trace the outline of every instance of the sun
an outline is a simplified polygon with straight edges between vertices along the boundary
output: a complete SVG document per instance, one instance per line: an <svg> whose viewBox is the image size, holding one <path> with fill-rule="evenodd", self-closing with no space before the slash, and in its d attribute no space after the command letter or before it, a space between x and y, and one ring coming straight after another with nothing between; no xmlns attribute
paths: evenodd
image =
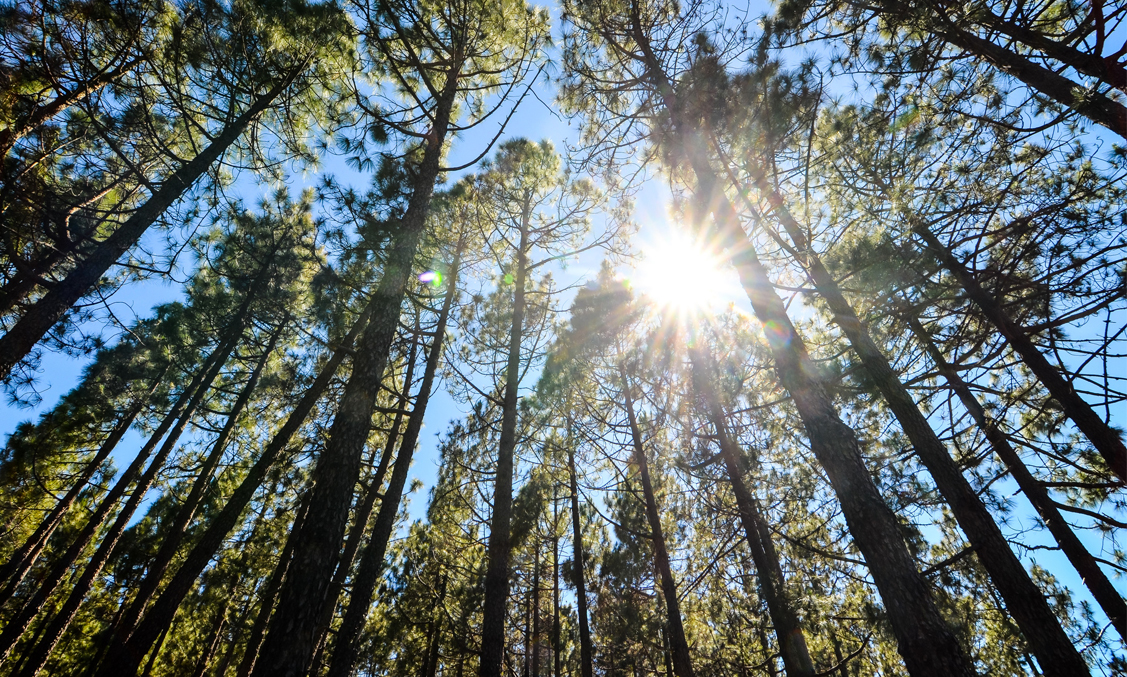
<svg viewBox="0 0 1127 677"><path fill-rule="evenodd" d="M728 293L733 283L733 274L728 263L711 251L706 244L684 233L673 232L641 248L641 258L630 279L632 286L640 293L648 297L654 302L670 310L686 313L702 311L727 301Z"/></svg>

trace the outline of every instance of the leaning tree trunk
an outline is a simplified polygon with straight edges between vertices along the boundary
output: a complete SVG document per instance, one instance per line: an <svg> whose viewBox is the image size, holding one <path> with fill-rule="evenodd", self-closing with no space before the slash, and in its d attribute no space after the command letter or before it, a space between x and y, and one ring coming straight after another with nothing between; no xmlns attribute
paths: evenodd
<svg viewBox="0 0 1127 677"><path fill-rule="evenodd" d="M576 591L580 646L580 663L581 677L593 677L593 650L588 619L588 603L585 582L585 573L584 569L585 559L582 538L582 526L580 518L578 485L574 449L570 434L571 416L569 410L568 417L568 468L571 499L571 512L573 547L573 566L575 578L574 582Z"/></svg>
<svg viewBox="0 0 1127 677"><path fill-rule="evenodd" d="M211 450L200 469L189 493L180 507L172 524L166 533L157 554L147 568L145 576L139 584L132 603L112 632L112 636L118 636L122 642L130 635L152 598L176 554L203 499L235 428L254 391L278 339L289 321L287 317L272 333L260 358L230 411L223 427L212 445Z"/></svg>
<svg viewBox="0 0 1127 677"><path fill-rule="evenodd" d="M408 421L387 488L382 499L369 542L363 553L353 580L349 602L336 637L336 643L326 677L348 677L352 673L358 654L357 639L366 619L376 585L382 572L387 547L393 531L414 451L421 429L443 350L448 319L456 297L461 251L461 243L454 256L448 281L448 287L436 325L432 343L415 403Z"/></svg>
<svg viewBox="0 0 1127 677"><path fill-rule="evenodd" d="M690 654L679 607L679 601L655 495L650 477L648 463L635 413L631 385L624 369L621 374L623 403L628 419L633 449L633 456L638 469L644 497L646 514L651 533L650 537L653 544L655 564L658 570L667 614L667 624L673 669L676 677L694 677Z"/></svg>
<svg viewBox="0 0 1127 677"><path fill-rule="evenodd" d="M99 677L134 676L151 645L166 633L181 602L190 591L195 581L215 556L272 467L325 391L345 357L352 353L353 342L366 326L372 310L370 305L361 315L288 417L220 511L211 522L163 591L128 640L115 642L102 666ZM248 644L248 652L256 652L257 646Z"/></svg>
<svg viewBox="0 0 1127 677"><path fill-rule="evenodd" d="M766 195L778 219L793 241L795 261L804 267L818 292L861 361L862 370L877 388L912 444L920 461L930 473L941 496L947 501L958 523L975 549L978 558L1005 601L1007 609L1018 625L1043 668L1053 673L1077 675L1087 674L1087 665L1074 646L1041 591L1032 580L986 507L926 418L842 292L836 280L822 263L799 225L786 208L782 196L770 186L758 168L753 167L752 176L759 190Z"/></svg>
<svg viewBox="0 0 1127 677"><path fill-rule="evenodd" d="M367 529L376 499L382 497L380 491L397 444L404 411L409 402L409 394L412 383L417 352L419 328L416 320L415 336L411 340L404 377L403 386L397 399L395 415L387 435L378 466L365 495L355 514L346 544L327 594L318 629L316 641L317 646L313 662L313 672L318 673L326 646L326 636L338 603L340 594L344 587Z"/></svg>
<svg viewBox="0 0 1127 677"><path fill-rule="evenodd" d="M244 303L241 311L232 322L232 326L237 327L226 339L227 343L217 351L219 355L213 362L204 383L198 388L158 452L153 458L120 512L76 583L72 587L66 601L51 623L48 630L29 652L27 662L19 677L35 677L42 668L50 654L76 615L80 606L113 553L121 536L176 445L179 438L237 344L246 322L248 304Z"/></svg>
<svg viewBox="0 0 1127 677"><path fill-rule="evenodd" d="M723 459L736 502L739 515L758 575L760 593L767 606L787 675L791 677L813 677L815 673L805 638L804 631L786 588L786 583L779 559L757 499L747 487L743 479L738 448L727 425L727 418L715 386L716 372L711 355L701 344L703 339L699 338L690 348L695 388L705 402L708 417L716 432Z"/></svg>
<svg viewBox="0 0 1127 677"><path fill-rule="evenodd" d="M18 551L14 553L0 575L0 581L6 582L5 592L0 598L0 604L7 600L37 561L55 530L60 524L96 471L102 466L143 408L147 400L161 383L167 366L154 380L145 398L140 396L125 413L100 446L98 451L85 467L75 483Z"/></svg>
<svg viewBox="0 0 1127 677"><path fill-rule="evenodd" d="M130 249L136 244L151 225L199 179L227 149L292 83L303 69L303 65L292 70L271 90L259 98L242 114L236 118L198 155L171 174L156 192L105 240L97 244L64 279L58 282L24 314L0 340L0 379L7 378L18 363L22 361L55 324L59 322L73 305L96 287L103 275Z"/></svg>
<svg viewBox="0 0 1127 677"><path fill-rule="evenodd" d="M1119 432L1106 423L1048 361L1029 337L1029 332L1011 319L1000 303L981 286L975 276L943 244L923 223L917 222L912 225L912 231L923 240L928 248L962 287L967 296L1004 337L1009 345L1057 402L1065 413L1105 459L1111 471L1122 481L1127 481L1127 448Z"/></svg>
<svg viewBox="0 0 1127 677"><path fill-rule="evenodd" d="M505 619L510 588L509 565L512 549L511 533L512 493L517 426L521 354L525 308L525 292L530 213L526 210L522 217L514 284L513 307L507 359L505 388L502 405L502 420L496 466L496 477L493 495L493 506L487 550L487 567L485 576L479 677L502 677L504 669Z"/></svg>
<svg viewBox="0 0 1127 677"><path fill-rule="evenodd" d="M721 243L729 248L729 255L767 339L781 384L790 394L806 430L814 454L826 472L858 549L862 552L885 605L902 659L913 677L971 677L974 673L971 661L936 606L930 590L907 547L895 515L882 498L869 473L855 432L841 420L826 386L764 268L746 236L735 211L703 151L706 147L698 133L681 123L673 89L642 30L638 13L633 11L634 37L641 50L640 57L675 129L676 152L687 161L696 179L702 214L713 213Z"/></svg>
<svg viewBox="0 0 1127 677"><path fill-rule="evenodd" d="M32 595L11 618L0 635L0 663L5 660L18 640L41 610L49 597L76 563L138 475L161 440L182 418L185 411L195 400L198 393L206 391L219 368L236 341L236 337L229 337L224 344L220 345L206 360L152 435L101 502L80 533L57 562L53 565L45 579L39 582L38 587ZM15 586L10 584L3 594L7 597L15 591Z"/></svg>
<svg viewBox="0 0 1127 677"><path fill-rule="evenodd" d="M1034 477L1011 444L1005 433L995 425L956 368L948 362L918 318L908 312L903 315L914 335L931 358L937 369L957 396L1025 495L1044 522L1094 598L1111 621L1112 625L1122 638L1127 639L1127 605L1094 558L1066 522L1045 487Z"/></svg>

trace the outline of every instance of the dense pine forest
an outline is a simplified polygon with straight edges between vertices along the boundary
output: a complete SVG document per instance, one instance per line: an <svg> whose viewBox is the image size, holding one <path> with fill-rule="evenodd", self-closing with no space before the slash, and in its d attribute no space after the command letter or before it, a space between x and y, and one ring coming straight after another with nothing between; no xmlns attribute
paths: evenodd
<svg viewBox="0 0 1127 677"><path fill-rule="evenodd" d="M352 677L817 677L1127 674L1127 6L1122 0L750 0L564 0L541 7L518 0L0 0L0 657L0 677Z"/></svg>

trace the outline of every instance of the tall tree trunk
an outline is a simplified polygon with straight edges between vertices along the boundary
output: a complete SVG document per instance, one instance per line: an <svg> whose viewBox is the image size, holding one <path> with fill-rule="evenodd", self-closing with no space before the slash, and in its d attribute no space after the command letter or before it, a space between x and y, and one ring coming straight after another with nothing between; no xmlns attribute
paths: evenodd
<svg viewBox="0 0 1127 677"><path fill-rule="evenodd" d="M673 669L676 677L694 677L690 654L679 607L679 601L658 508L649 472L648 462L635 412L631 384L624 368L621 372L622 392L632 440L634 461L637 465L644 496L646 514L651 533L650 537L653 544L655 564L659 573L660 582L667 613L667 624Z"/></svg>
<svg viewBox="0 0 1127 677"><path fill-rule="evenodd" d="M369 434L374 405L398 326L401 307L418 247L426 226L426 218L440 166L442 145L447 135L458 79L452 72L438 100L432 130L414 180L412 193L387 258L382 278L374 295L372 319L358 345L354 366L329 433L329 440L315 467L309 519L322 527L301 533L292 568L280 593L278 609L262 648L262 659L254 670L255 677L304 675L312 661L317 624L343 543L354 489L359 479L363 450Z"/></svg>
<svg viewBox="0 0 1127 677"><path fill-rule="evenodd" d="M165 534L158 552L147 568L145 576L139 584L133 600L121 620L113 630L113 634L119 637L115 642L124 642L132 632L159 585L176 554L186 533L211 483L212 477L221 460L231 436L255 390L261 375L278 340L289 321L287 317L272 333L260 358L230 411L223 427L212 445L211 450L200 469L189 493L178 511L172 524Z"/></svg>
<svg viewBox="0 0 1127 677"><path fill-rule="evenodd" d="M1104 458L1112 472L1122 481L1127 481L1127 448L1120 434L1101 418L1049 362L1029 337L1029 332L1012 320L1000 303L981 286L976 278L943 244L923 223L916 221L912 226L912 230L959 283L969 298L1004 337L1009 345L1062 408L1064 412Z"/></svg>
<svg viewBox="0 0 1127 677"><path fill-rule="evenodd" d="M532 606L531 665L533 677L541 677L541 648L540 639L542 635L540 609L541 564L540 553L540 543L538 539L535 545L533 580L531 592Z"/></svg>
<svg viewBox="0 0 1127 677"><path fill-rule="evenodd" d="M851 346L861 360L863 370L879 391L911 442L919 459L931 475L939 492L950 506L955 517L1006 603L1007 608L1045 669L1060 674L1087 675L1087 665L1066 634L1044 596L1013 551L989 511L965 476L871 336L865 323L859 318L832 275L817 256L801 228L786 208L782 196L768 184L762 172L753 166L752 174L760 191L767 195L776 215L793 242L798 263L804 267Z"/></svg>
<svg viewBox="0 0 1127 677"><path fill-rule="evenodd" d="M744 483L740 460L741 455L728 427L726 414L715 386L717 375L711 354L702 346L703 338L698 338L690 348L695 388L705 402L708 416L716 432L723 459L736 502L741 522L758 576L760 594L767 606L788 677L813 677L815 671L806 643L804 631L786 588L786 581L768 528L758 501Z"/></svg>
<svg viewBox="0 0 1127 677"><path fill-rule="evenodd" d="M260 596L258 613L248 638L243 658L236 673L237 677L247 677L252 671L258 655L260 646L268 626L270 617L275 605L276 598L292 558L297 540L296 536L304 526L309 502L309 495L307 491L302 499L291 528L273 571Z"/></svg>
<svg viewBox="0 0 1127 677"><path fill-rule="evenodd" d="M585 582L585 558L582 539L582 526L580 518L578 487L574 445L571 435L571 414L569 408L568 417L568 468L571 499L571 514L573 545L573 564L575 579L580 646L580 667L581 677L594 677L593 668L593 650L588 619L588 603Z"/></svg>
<svg viewBox="0 0 1127 677"><path fill-rule="evenodd" d="M63 498L53 507L51 512L40 524L36 530L12 556L0 576L0 581L6 582L4 593L0 597L0 605L8 600L38 559L55 530L62 522L64 518L94 474L105 462L125 434L152 394L160 384L167 367L154 380L146 396L138 398L126 412L101 445L98 451Z"/></svg>
<svg viewBox="0 0 1127 677"><path fill-rule="evenodd" d="M30 650L27 664L18 677L35 677L75 616L81 604L113 553L120 538L166 461L173 451L180 436L202 401L241 337L247 316L247 303L233 320L232 325L238 327L238 332L232 332L225 338L226 344L216 351L220 353L211 365L204 383L200 385L161 447L138 482L132 493L77 581L72 587L65 603L53 620L49 629L42 639Z"/></svg>
<svg viewBox="0 0 1127 677"><path fill-rule="evenodd" d="M930 356L938 371L958 398L989 442L991 447L1010 472L1016 483L1038 513L1094 598L1111 621L1112 625L1123 639L1127 639L1127 605L1093 557L1063 518L1047 490L1031 473L1003 431L994 424L967 384L934 343L930 335L915 315L907 311L903 316L914 335Z"/></svg>
<svg viewBox="0 0 1127 677"><path fill-rule="evenodd" d="M346 355L351 354L354 340L366 328L371 312L370 304L357 320L300 400L283 425L274 436L224 506L211 522L163 591L125 643L118 641L109 652L99 675L109 677L134 675L153 642L169 627L178 607L197 579L220 548L267 475L328 386Z"/></svg>
<svg viewBox="0 0 1127 677"><path fill-rule="evenodd" d="M0 663L5 660L16 642L66 575L75 565L87 547L94 539L114 509L136 479L157 445L181 419L184 412L201 390L206 391L218 369L215 364L224 362L229 349L233 348L235 340L232 336L227 344L219 346L204 362L164 419L100 503L80 533L50 570L31 596L11 618L0 635ZM8 599L15 590L15 586L10 584L3 594Z"/></svg>
<svg viewBox="0 0 1127 677"><path fill-rule="evenodd" d="M204 677L209 663L219 645L222 638L222 631L227 619L228 606L229 602L225 604L217 615L210 633L210 640L205 651L199 656L191 677Z"/></svg>
<svg viewBox="0 0 1127 677"><path fill-rule="evenodd" d="M551 636L551 642L553 658L553 666L552 677L562 677L562 663L560 613L560 579L559 556L559 539L558 498L555 494L558 485L553 484L553 563L552 567L553 587L553 598Z"/></svg>
<svg viewBox="0 0 1127 677"><path fill-rule="evenodd" d="M376 499L381 496L380 491L397 444L404 411L409 401L410 389L412 385L420 329L416 319L415 334L411 340L406 363L403 385L398 398L392 425L388 432L377 469L361 504L356 511L346 544L327 594L316 638L317 647L313 663L315 673L319 672L319 668L326 645L326 637L342 590L352 568L367 528Z"/></svg>
<svg viewBox="0 0 1127 677"><path fill-rule="evenodd" d="M97 244L64 279L58 282L23 315L0 340L0 379L7 378L18 363L22 361L55 324L59 322L76 302L94 289L104 274L130 249L135 245L150 226L202 176L227 149L292 83L305 67L303 63L289 72L268 92L255 100L247 110L236 118L198 155L175 171L163 182L158 190L105 240Z"/></svg>
<svg viewBox="0 0 1127 677"><path fill-rule="evenodd" d="M498 448L492 513L487 550L487 568L485 577L479 677L503 677L506 610L510 587L509 566L512 549L511 534L512 492L520 378L521 350L525 309L525 288L530 220L531 216L526 205L522 218L514 283L513 308L507 359L505 388L502 405L502 423Z"/></svg>
<svg viewBox="0 0 1127 677"><path fill-rule="evenodd" d="M643 32L636 4L631 14L641 59L676 132L677 154L686 159L695 176L703 215L712 208L721 244L725 245L766 337L782 385L789 392L803 422L814 454L827 473L855 542L865 559L887 610L900 653L912 677L972 677L972 663L936 607L927 583L917 569L892 511L883 500L864 463L861 448L854 431L841 420L816 365L810 357L783 304L748 239L703 150L707 147L697 132L681 123L673 89Z"/></svg>
<svg viewBox="0 0 1127 677"><path fill-rule="evenodd" d="M367 615L375 588L382 570L388 543L391 537L417 442L443 350L448 319L456 296L462 243L460 243L452 261L447 290L437 322L422 381L397 454L391 476L377 515L369 542L365 548L353 580L349 602L336 637L336 642L327 677L347 677L351 674L359 652L356 642Z"/></svg>

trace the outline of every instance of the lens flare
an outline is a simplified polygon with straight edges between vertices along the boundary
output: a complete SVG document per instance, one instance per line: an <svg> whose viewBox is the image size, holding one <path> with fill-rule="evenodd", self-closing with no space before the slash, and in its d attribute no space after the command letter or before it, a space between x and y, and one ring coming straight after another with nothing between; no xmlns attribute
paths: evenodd
<svg viewBox="0 0 1127 677"><path fill-rule="evenodd" d="M716 303L723 302L731 285L731 272L729 266L701 243L684 234L675 232L651 245L643 247L641 259L629 281L635 289L668 309L680 312L692 312L704 310Z"/></svg>
<svg viewBox="0 0 1127 677"><path fill-rule="evenodd" d="M417 278L420 282L435 287L440 286L442 281L442 274L436 271L431 270L418 274Z"/></svg>

